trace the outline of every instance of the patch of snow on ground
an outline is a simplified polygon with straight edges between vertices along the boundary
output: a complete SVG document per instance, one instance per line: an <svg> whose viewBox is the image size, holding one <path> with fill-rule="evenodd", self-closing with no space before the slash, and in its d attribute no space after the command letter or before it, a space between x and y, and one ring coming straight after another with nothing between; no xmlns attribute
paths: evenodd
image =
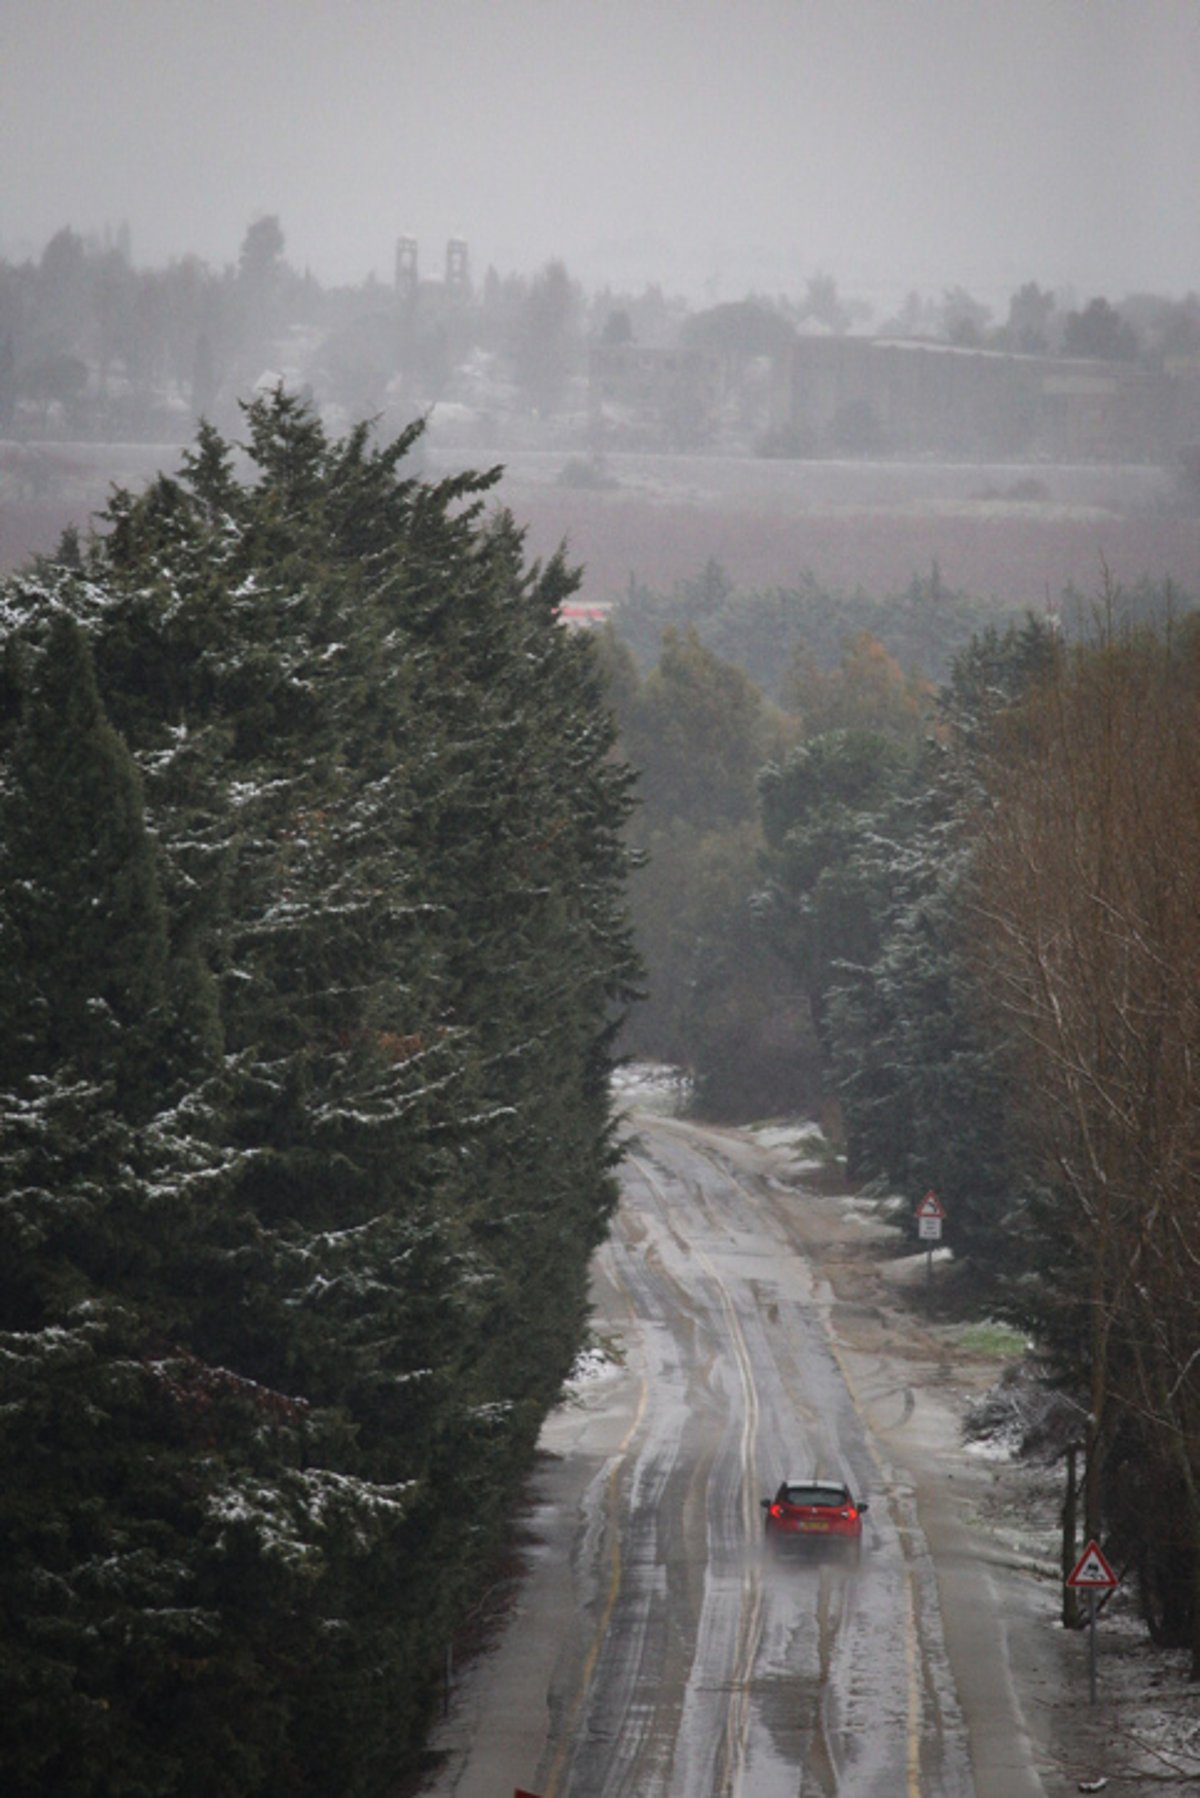
<svg viewBox="0 0 1200 1798"><path fill-rule="evenodd" d="M916 1254L904 1257L885 1263L881 1269L882 1278L896 1287L911 1285L929 1277L931 1261L933 1272L953 1261L953 1251L947 1247L940 1247L929 1251L923 1250Z"/></svg>
<svg viewBox="0 0 1200 1798"><path fill-rule="evenodd" d="M988 1436L968 1438L964 1441L964 1452L984 1460L1012 1462L1018 1458L1022 1444L1022 1432L1015 1424L1006 1429L1001 1429Z"/></svg>
<svg viewBox="0 0 1200 1798"><path fill-rule="evenodd" d="M998 1381L968 1405L962 1419L962 1448L977 1462L991 1463L991 1480L975 1489L979 1524L1014 1564L1027 1568L1036 1579L1041 1628L1063 1631L1074 1679L1061 1689L1047 1687L1038 1700L1055 1717L1053 1732L1071 1791L1103 1790L1119 1798L1150 1791L1168 1793L1200 1790L1200 1699L1189 1677L1189 1651L1153 1645L1139 1613L1134 1576L1129 1571L1111 1600L1099 1607L1097 1622L1097 1703L1088 1702L1088 1630L1065 1631L1061 1619L1062 1546L1059 1519L1065 1478L1062 1464L1030 1449L1046 1432L1041 1413L1051 1401L1032 1364L1014 1360Z"/></svg>
<svg viewBox="0 0 1200 1798"><path fill-rule="evenodd" d="M794 1177L822 1172L827 1167L829 1158L826 1140L819 1125L811 1121L750 1126L754 1141L767 1149L790 1151L788 1171Z"/></svg>
<svg viewBox="0 0 1200 1798"><path fill-rule="evenodd" d="M573 1363L568 1379L568 1385L577 1386L607 1377L619 1365L610 1353L598 1345L591 1345L580 1352Z"/></svg>
<svg viewBox="0 0 1200 1798"><path fill-rule="evenodd" d="M661 1115L675 1116L684 1114L690 1101L692 1088L690 1079L683 1070L666 1064L650 1063L630 1063L615 1069L612 1078L612 1095L619 1111L643 1110Z"/></svg>
<svg viewBox="0 0 1200 1798"><path fill-rule="evenodd" d="M585 1394L596 1391L604 1382L624 1372L624 1364L619 1353L606 1343L593 1341L583 1348L576 1357L564 1384L560 1403L570 1408L585 1402ZM601 1393L599 1402L607 1402Z"/></svg>
<svg viewBox="0 0 1200 1798"><path fill-rule="evenodd" d="M884 1217L877 1199L849 1195L839 1195L839 1202L843 1219L847 1223L859 1229L868 1229L878 1238L902 1236L907 1233L907 1220L902 1224L898 1224L893 1217Z"/></svg>
<svg viewBox="0 0 1200 1798"><path fill-rule="evenodd" d="M824 1140L820 1127L813 1121L800 1123L757 1126L753 1128L754 1140L766 1147L788 1147L812 1150L821 1146Z"/></svg>

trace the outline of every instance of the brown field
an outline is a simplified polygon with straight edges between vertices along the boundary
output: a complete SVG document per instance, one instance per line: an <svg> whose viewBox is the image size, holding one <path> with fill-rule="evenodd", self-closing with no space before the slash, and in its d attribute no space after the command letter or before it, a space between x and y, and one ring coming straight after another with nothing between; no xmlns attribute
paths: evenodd
<svg viewBox="0 0 1200 1798"><path fill-rule="evenodd" d="M1106 568L1117 583L1170 579L1186 592L1200 598L1200 516L1153 517L1096 511L1082 516L1033 507L964 506L953 510L835 510L795 515L632 496L548 492L544 489L505 494L516 516L527 524L530 551L545 556L565 540L571 561L584 566L583 597L592 602L610 601L625 594L631 580L662 590L697 574L711 557L719 561L736 586L753 590L792 584L807 570L826 588L883 597L906 588L914 575L928 575L935 561L945 584L1007 606L1039 608L1071 586L1090 594L1101 586Z"/></svg>
<svg viewBox="0 0 1200 1798"><path fill-rule="evenodd" d="M94 517L106 504L115 485L138 491L158 468L177 468L180 452L171 446L126 444L56 443L28 444L0 440L0 575L22 566L34 554L52 552L65 528L73 526L85 532Z"/></svg>
<svg viewBox="0 0 1200 1798"><path fill-rule="evenodd" d="M33 554L49 552L58 541L64 528L73 523L86 523L87 507L81 508L78 512L70 505L50 500L36 501L22 500L0 504L0 575L7 574L22 566Z"/></svg>
<svg viewBox="0 0 1200 1798"><path fill-rule="evenodd" d="M612 457L612 488L566 487L557 482L565 457L548 453L478 458L506 462L500 497L527 528L530 552L544 557L565 541L571 561L584 566L583 599L598 604L621 597L632 580L661 590L696 575L710 558L719 561L737 588L756 589L793 585L807 570L826 588L886 597L937 565L944 583L1005 606L1039 608L1072 585L1086 594L1098 591L1106 569L1119 583L1169 579L1200 600L1200 515L1181 511L1169 475L1153 469L1062 468L998 469L945 465L790 464L728 458ZM60 446L42 491L32 492L0 458L0 573L21 566L33 553L51 551L67 524L86 525L117 480L137 488L158 455L171 466L177 453L126 446ZM1013 489L1033 479L1039 497L1014 500Z"/></svg>

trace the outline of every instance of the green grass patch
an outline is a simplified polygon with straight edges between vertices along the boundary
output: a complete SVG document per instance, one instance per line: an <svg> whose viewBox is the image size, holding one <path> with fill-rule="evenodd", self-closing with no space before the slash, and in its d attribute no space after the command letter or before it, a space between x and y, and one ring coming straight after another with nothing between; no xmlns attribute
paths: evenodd
<svg viewBox="0 0 1200 1798"><path fill-rule="evenodd" d="M1027 1339L1022 1332L1004 1323L991 1320L985 1320L963 1327L957 1334L958 1345L966 1352L984 1357L1000 1360L1017 1358L1025 1352Z"/></svg>

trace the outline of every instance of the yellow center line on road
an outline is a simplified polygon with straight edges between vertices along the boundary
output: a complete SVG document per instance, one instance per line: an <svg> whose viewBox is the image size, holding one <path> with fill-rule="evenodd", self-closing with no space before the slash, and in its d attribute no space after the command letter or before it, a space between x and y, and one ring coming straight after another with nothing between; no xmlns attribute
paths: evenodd
<svg viewBox="0 0 1200 1798"><path fill-rule="evenodd" d="M619 1595L623 1571L616 1523L617 1489L625 1457L644 1416L648 1400L647 1383L643 1375L636 1414L618 1450L607 1480L606 1516L612 1537L609 1583L604 1610L586 1655L568 1724L551 1770L545 1798L558 1798L559 1788L574 1742L574 1734L593 1679L603 1639ZM761 1575L746 1582L733 1689L736 1695L726 1724L720 1792L730 1798L739 1798L742 1789L750 1710L750 1688L762 1624ZM904 1582L904 1637L906 1696L905 1798L921 1798L920 1763L922 1709L916 1570L909 1566ZM708 1257L694 1242L688 1245L716 1284L747 1401L743 1416L741 1457L753 1484L753 1446L758 1427L758 1400L748 1348L728 1290ZM851 1371L842 1353L829 1314L817 1307L830 1351L864 1431L865 1444L884 1488L890 1481ZM665 1195L648 1167L630 1157L662 1206L668 1207ZM613 1275L632 1316L636 1317L632 1293L616 1267ZM721 1171L739 1187L743 1183L726 1167ZM704 1159L716 1159L700 1151Z"/></svg>
<svg viewBox="0 0 1200 1798"><path fill-rule="evenodd" d="M920 1662L915 1571L909 1566L904 1584L904 1616L907 1699L906 1720L906 1798L921 1798L920 1782L921 1695L919 1672ZM834 1331L831 1317L823 1307L815 1307L832 1354L854 1409L863 1427L863 1438L882 1485L888 1485L888 1472L881 1456L863 1403ZM753 1203L753 1196L739 1177L706 1148L696 1147L695 1152L716 1167Z"/></svg>

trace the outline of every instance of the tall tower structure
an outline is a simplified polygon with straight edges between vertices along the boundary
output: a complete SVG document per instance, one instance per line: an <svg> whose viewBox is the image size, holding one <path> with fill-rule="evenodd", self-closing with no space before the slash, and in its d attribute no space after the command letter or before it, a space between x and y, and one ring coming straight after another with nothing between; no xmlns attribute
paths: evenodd
<svg viewBox="0 0 1200 1798"><path fill-rule="evenodd" d="M397 242L395 264L395 287L398 295L403 301L415 297L418 285L418 241L412 236L401 236Z"/></svg>
<svg viewBox="0 0 1200 1798"><path fill-rule="evenodd" d="M470 292L469 255L467 241L457 237L447 240L445 282L448 296L454 299L466 299Z"/></svg>

